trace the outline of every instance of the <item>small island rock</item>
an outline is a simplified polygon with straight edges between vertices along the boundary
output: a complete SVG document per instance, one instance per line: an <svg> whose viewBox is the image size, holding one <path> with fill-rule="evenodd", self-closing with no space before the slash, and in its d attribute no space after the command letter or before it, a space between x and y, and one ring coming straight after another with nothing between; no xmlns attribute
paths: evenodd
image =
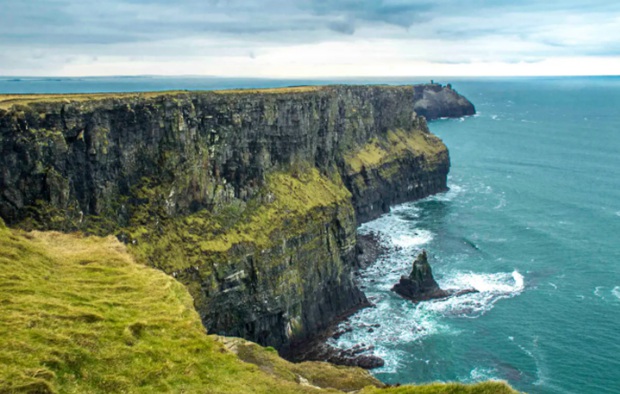
<svg viewBox="0 0 620 394"><path fill-rule="evenodd" d="M412 270L409 276L402 276L399 282L391 289L403 297L411 300L417 302L433 299L449 297L451 293L441 289L433 277L431 268L428 262L426 251L424 249L417 257L413 263Z"/></svg>

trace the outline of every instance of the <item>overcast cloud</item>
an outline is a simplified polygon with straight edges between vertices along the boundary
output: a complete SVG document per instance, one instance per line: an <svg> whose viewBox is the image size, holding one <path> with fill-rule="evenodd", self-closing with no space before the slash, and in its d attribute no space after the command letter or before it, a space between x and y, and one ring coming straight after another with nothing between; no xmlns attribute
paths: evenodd
<svg viewBox="0 0 620 394"><path fill-rule="evenodd" d="M514 74L516 69L545 74L562 64L567 65L576 74L618 73L620 62L620 3L615 1L542 1L463 0L349 0L339 1L317 0L286 1L274 0L176 0L0 0L0 75L31 75L198 74L239 76L300 76L486 74Z"/></svg>

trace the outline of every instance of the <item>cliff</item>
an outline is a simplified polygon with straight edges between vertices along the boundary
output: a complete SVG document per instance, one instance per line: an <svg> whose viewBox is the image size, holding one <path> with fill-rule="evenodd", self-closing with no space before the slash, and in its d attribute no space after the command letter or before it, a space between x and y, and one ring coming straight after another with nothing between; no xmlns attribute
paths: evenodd
<svg viewBox="0 0 620 394"><path fill-rule="evenodd" d="M429 132L424 118L417 117L414 109L431 85L417 86L337 86L213 92L174 92L141 94L4 97L0 102L0 209L0 214L10 225L26 229L74 231L117 236L139 260L172 275L189 289L204 325L210 332L242 337L281 349L322 329L339 316L368 302L353 282L357 223L375 217L389 209L389 205L446 190L449 156L444 144ZM444 101L427 101L426 110Z"/></svg>
<svg viewBox="0 0 620 394"><path fill-rule="evenodd" d="M128 247L111 236L104 238L54 232L26 232L8 229L0 219L0 383L0 393L143 393L166 392L206 393L339 393L359 390L363 393L382 392L385 386L362 369L336 366L321 362L290 363L278 357L277 352L237 338L225 338L206 334L187 289L169 276L136 262L128 252ZM491 382L468 386L454 384L400 387L398 392L423 393L433 392L472 393L496 392L509 394L514 392L504 383Z"/></svg>

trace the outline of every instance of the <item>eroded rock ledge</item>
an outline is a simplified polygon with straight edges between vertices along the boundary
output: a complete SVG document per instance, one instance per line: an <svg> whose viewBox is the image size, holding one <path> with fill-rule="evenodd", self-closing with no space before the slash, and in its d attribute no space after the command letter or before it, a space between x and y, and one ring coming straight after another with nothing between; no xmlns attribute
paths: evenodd
<svg viewBox="0 0 620 394"><path fill-rule="evenodd" d="M178 92L137 94L4 97L0 102L0 215L11 226L117 235L141 261L166 272L187 286L208 332L236 336L282 349L327 327L338 316L368 302L353 281L357 224L389 210L389 205L445 191L450 158L443 143L429 132L424 118L416 116L415 104L424 99L428 117L443 110L427 112L444 100L425 100L427 89L439 94L447 88L430 85L411 86L334 86L215 92Z"/></svg>

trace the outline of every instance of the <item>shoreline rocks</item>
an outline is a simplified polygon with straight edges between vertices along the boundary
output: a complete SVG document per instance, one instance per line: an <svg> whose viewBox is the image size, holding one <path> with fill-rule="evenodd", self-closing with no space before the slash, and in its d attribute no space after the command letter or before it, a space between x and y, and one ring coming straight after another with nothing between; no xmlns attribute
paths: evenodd
<svg viewBox="0 0 620 394"><path fill-rule="evenodd" d="M445 298L450 294L446 291L441 289L435 280L432 274L432 270L428 261L426 252L424 249L415 259L412 266L412 270L409 276L402 276L399 283L395 284L392 290L401 296L416 302L439 298Z"/></svg>
<svg viewBox="0 0 620 394"><path fill-rule="evenodd" d="M337 339L345 333L353 331L354 328L347 322L343 328L337 329L337 325L332 326L327 332L308 341L301 342L294 345L287 352L279 354L284 358L292 362L317 361L323 361L342 366L354 366L366 369L372 369L384 366L385 362L382 358L373 354L374 346L364 343L357 344L347 349L342 349L334 347L327 342L329 338ZM372 331L375 327L369 325L367 329Z"/></svg>
<svg viewBox="0 0 620 394"><path fill-rule="evenodd" d="M399 282L393 286L392 290L404 298L411 300L415 303L435 299L440 299L454 296L458 296L478 292L474 289L448 290L441 289L433 276L431 267L429 263L426 251L424 249L416 258L413 263L412 270L409 276L402 276Z"/></svg>

